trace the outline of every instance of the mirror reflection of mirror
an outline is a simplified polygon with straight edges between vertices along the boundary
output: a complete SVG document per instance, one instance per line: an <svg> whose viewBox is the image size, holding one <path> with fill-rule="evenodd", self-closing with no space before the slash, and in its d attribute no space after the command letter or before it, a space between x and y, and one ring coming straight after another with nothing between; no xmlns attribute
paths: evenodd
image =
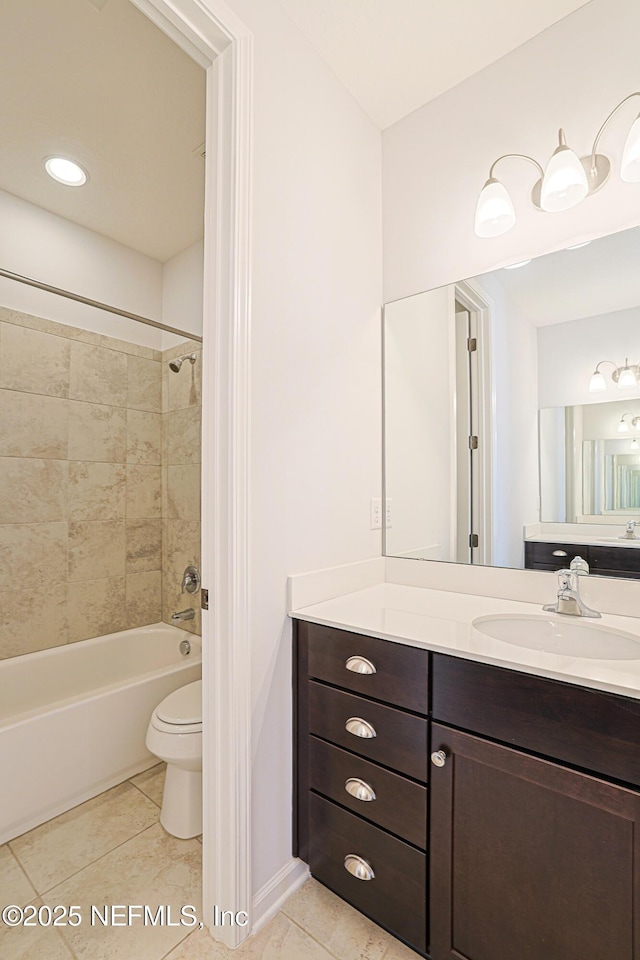
<svg viewBox="0 0 640 960"><path fill-rule="evenodd" d="M559 569L580 553L597 574L635 577L640 569L640 537L632 523L640 517L640 259L640 227L384 305L385 493L389 506L384 552L391 556L542 569Z"/></svg>

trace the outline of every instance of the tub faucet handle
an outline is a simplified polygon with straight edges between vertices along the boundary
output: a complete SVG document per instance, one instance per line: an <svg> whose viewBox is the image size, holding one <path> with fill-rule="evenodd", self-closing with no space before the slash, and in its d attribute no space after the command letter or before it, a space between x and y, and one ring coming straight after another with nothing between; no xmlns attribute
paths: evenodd
<svg viewBox="0 0 640 960"><path fill-rule="evenodd" d="M195 565L190 565L185 568L182 580L181 589L181 593L195 594L200 587L201 581L199 570Z"/></svg>

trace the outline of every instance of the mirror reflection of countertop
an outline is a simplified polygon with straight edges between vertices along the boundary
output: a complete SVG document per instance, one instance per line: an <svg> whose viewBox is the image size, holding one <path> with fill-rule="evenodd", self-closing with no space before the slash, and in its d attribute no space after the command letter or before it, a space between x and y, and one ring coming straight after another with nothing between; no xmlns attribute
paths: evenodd
<svg viewBox="0 0 640 960"><path fill-rule="evenodd" d="M542 534L526 537L524 542L560 543L581 544L613 547L618 546L625 548L640 548L640 538L636 538L635 540L622 538L621 536L614 536L587 534L582 534L577 531L573 534Z"/></svg>
<svg viewBox="0 0 640 960"><path fill-rule="evenodd" d="M356 633L360 633L459 657L640 699L640 619L606 614L597 620L566 617L543 613L542 607L536 604L382 582L361 590L290 611L292 617ZM560 621L602 627L631 634L638 643L638 657L630 659L595 659L531 649L486 636L471 624L476 618L496 615L538 616Z"/></svg>

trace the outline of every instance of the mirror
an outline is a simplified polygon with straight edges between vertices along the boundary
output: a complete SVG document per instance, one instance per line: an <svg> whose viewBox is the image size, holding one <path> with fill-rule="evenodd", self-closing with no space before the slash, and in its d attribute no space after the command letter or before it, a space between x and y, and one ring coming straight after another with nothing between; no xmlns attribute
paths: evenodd
<svg viewBox="0 0 640 960"><path fill-rule="evenodd" d="M0 98L0 215L3 227L0 239L0 305L61 322L76 322L93 331L127 338L134 325L120 326L116 316L76 307L71 301L7 278L13 273L149 319L194 336L201 335L205 113L205 70L155 25L129 0L3 0L0 11L0 61L5 95ZM48 176L44 161L53 156L73 159L87 172L86 184L72 187Z"/></svg>
<svg viewBox="0 0 640 960"><path fill-rule="evenodd" d="M385 555L519 568L560 569L579 553L596 573L640 578L640 544L640 477L640 228L636 228L384 305L384 476L387 505Z"/></svg>

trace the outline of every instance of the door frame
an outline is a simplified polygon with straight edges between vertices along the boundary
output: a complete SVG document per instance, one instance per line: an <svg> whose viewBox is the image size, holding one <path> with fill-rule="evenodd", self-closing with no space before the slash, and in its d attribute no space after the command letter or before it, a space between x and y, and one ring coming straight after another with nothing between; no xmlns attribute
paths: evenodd
<svg viewBox="0 0 640 960"><path fill-rule="evenodd" d="M202 437L202 579L209 592L209 610L202 615L203 682L203 921L214 937L230 947L238 946L251 932L251 734L249 588L249 452L250 400L252 97L253 36L223 0L131 0L134 4L207 71L207 99L205 176ZM216 910L247 913L246 925L215 926Z"/></svg>
<svg viewBox="0 0 640 960"><path fill-rule="evenodd" d="M466 310L475 315L477 334L479 407L478 411L479 433L483 439L478 448L478 469L481 491L481 515L478 519L479 549L479 564L491 565L493 549L493 462L495 446L495 391L491 373L491 319L492 303L489 297L469 280L455 283L455 298Z"/></svg>

